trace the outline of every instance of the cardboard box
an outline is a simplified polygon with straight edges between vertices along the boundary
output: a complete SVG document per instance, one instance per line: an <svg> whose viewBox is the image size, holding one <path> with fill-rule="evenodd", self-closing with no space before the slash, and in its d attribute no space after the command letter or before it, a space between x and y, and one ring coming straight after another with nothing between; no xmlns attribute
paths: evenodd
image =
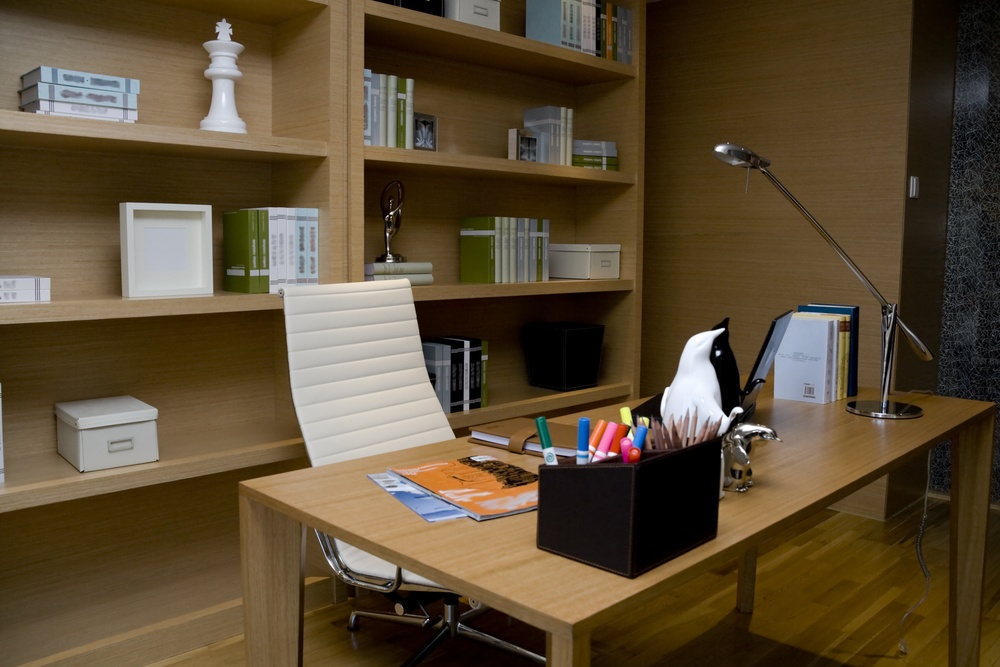
<svg viewBox="0 0 1000 667"><path fill-rule="evenodd" d="M550 244L549 248L550 278L591 279L619 279L621 244Z"/></svg>
<svg viewBox="0 0 1000 667"><path fill-rule="evenodd" d="M539 471L539 493L536 542L538 548L624 576L633 578L715 538L718 529L719 481L721 454L721 437L682 449L645 453L638 463L622 463L617 460L581 465L540 466Z"/></svg>
<svg viewBox="0 0 1000 667"><path fill-rule="evenodd" d="M538 323L526 325L523 331L523 341L528 369L529 385L567 391L596 386L599 380L604 329L604 325L568 322Z"/></svg>
<svg viewBox="0 0 1000 667"><path fill-rule="evenodd" d="M150 462L158 460L158 447L156 427L157 409L131 396L120 396L106 398L56 403L54 407L57 426L57 440L58 452L81 472L104 469Z"/></svg>
<svg viewBox="0 0 1000 667"><path fill-rule="evenodd" d="M500 27L500 0L444 0L445 17L451 19L499 31Z"/></svg>

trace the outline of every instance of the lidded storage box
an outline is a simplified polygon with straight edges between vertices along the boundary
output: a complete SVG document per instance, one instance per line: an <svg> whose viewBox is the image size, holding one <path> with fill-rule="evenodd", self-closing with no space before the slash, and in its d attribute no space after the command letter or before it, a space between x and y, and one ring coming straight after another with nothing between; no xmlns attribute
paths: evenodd
<svg viewBox="0 0 1000 667"><path fill-rule="evenodd" d="M555 278L584 279L618 279L620 275L620 244L549 244L550 277Z"/></svg>
<svg viewBox="0 0 1000 667"><path fill-rule="evenodd" d="M98 470L149 462L158 460L158 448L156 426L158 409L130 396L113 397L56 403L54 409L56 417L58 452L81 472Z"/></svg>

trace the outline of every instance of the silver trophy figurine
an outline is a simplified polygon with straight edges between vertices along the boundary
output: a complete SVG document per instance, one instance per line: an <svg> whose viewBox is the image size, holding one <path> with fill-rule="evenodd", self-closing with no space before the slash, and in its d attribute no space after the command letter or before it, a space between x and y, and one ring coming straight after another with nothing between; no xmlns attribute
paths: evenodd
<svg viewBox="0 0 1000 667"><path fill-rule="evenodd" d="M401 208L404 196L403 184L397 179L387 184L381 194L380 203L384 226L385 254L377 257L376 261L389 263L404 262L405 258L399 254L393 254L390 249L390 241L397 234L402 222Z"/></svg>

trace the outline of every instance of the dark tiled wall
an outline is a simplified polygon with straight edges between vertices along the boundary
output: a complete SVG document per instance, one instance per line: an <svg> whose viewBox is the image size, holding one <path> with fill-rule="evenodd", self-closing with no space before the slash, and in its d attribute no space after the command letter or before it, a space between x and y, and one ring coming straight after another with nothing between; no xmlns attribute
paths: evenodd
<svg viewBox="0 0 1000 667"><path fill-rule="evenodd" d="M1000 4L994 0L963 0L960 10L946 263L938 392L945 395L1000 402ZM947 491L949 487L949 452L945 444L933 453L931 461L931 486L936 490ZM1000 447L995 443L991 495L994 502L1000 501Z"/></svg>

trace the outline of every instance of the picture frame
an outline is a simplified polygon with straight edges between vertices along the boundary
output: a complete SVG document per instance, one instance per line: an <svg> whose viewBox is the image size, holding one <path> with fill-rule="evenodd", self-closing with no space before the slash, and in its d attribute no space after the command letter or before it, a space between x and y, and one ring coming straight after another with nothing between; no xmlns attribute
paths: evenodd
<svg viewBox="0 0 1000 667"><path fill-rule="evenodd" d="M414 113L414 138L413 145L414 149L422 150L437 151L437 118L431 115Z"/></svg>
<svg viewBox="0 0 1000 667"><path fill-rule="evenodd" d="M145 298L207 296L213 295L212 210L211 205L122 202L120 206L120 220L122 295L126 298Z"/></svg>

